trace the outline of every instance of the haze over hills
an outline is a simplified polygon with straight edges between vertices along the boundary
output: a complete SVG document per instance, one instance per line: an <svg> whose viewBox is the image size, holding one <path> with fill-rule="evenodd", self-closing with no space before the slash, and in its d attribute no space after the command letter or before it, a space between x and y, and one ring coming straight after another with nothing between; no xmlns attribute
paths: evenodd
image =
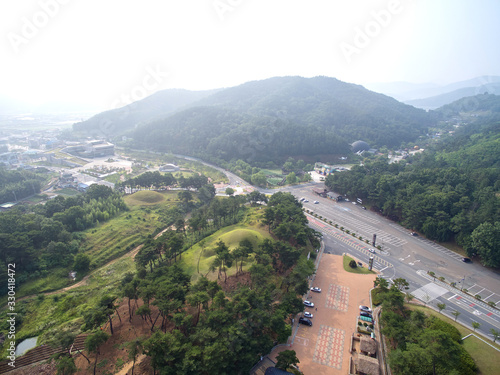
<svg viewBox="0 0 500 375"><path fill-rule="evenodd" d="M139 124L163 117L191 104L205 96L212 94L218 90L192 91L181 89L166 89L158 92L141 100L132 103L123 107L99 113L87 120L79 123L74 124L73 129L78 132L82 132L90 134L94 136L104 136L108 137L121 135L132 129Z"/></svg>
<svg viewBox="0 0 500 375"><path fill-rule="evenodd" d="M445 85L439 85L431 83L421 84L416 84L405 82L381 83L366 84L365 86L371 90L383 93L405 103L419 108L428 109L435 109L439 107L450 103L463 97L472 96L486 92L493 94L500 94L500 76L481 76L472 79L453 83Z"/></svg>
<svg viewBox="0 0 500 375"><path fill-rule="evenodd" d="M349 144L359 139L365 140L374 147L386 146L397 146L403 142L413 140L426 133L427 127L435 123L434 115L402 103L385 95L372 92L358 85L347 83L328 77L305 78L299 77L275 77L266 80L249 82L238 86L219 90L212 93L202 92L198 101L192 99L197 94L186 92L186 100L181 103L190 108L181 110L175 91L167 90L158 96L145 99L129 110L125 108L100 114L90 120L74 125L74 130L91 133L104 126L106 120L113 124L109 133L116 135L126 134L133 137L136 146L160 151L201 155L205 153L226 159L241 155L243 142L246 147L258 151L259 158L266 154L271 158L285 157L291 154L301 155L345 153ZM159 119L166 108L177 113ZM125 132L133 128L137 129L129 133ZM150 122L156 116L157 120Z"/></svg>

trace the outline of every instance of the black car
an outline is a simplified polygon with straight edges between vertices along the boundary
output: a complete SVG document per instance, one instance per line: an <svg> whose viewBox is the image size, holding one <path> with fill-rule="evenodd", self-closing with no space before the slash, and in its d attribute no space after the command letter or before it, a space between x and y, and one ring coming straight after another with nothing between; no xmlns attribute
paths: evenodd
<svg viewBox="0 0 500 375"><path fill-rule="evenodd" d="M300 317L299 319L299 323L302 324L310 326L312 326L312 321L306 318Z"/></svg>
<svg viewBox="0 0 500 375"><path fill-rule="evenodd" d="M367 312L361 311L360 314L361 316L368 317L373 319L372 315L371 314Z"/></svg>
<svg viewBox="0 0 500 375"><path fill-rule="evenodd" d="M472 263L472 260L470 258L464 257L462 260L463 262L468 263Z"/></svg>

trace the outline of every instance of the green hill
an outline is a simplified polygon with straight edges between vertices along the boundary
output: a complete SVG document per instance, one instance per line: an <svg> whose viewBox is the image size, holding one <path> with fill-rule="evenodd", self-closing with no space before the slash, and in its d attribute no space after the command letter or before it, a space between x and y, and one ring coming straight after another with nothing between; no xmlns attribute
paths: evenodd
<svg viewBox="0 0 500 375"><path fill-rule="evenodd" d="M229 160L234 158L252 161L276 161L295 156L341 155L349 152L349 144L361 138L373 147L396 146L426 134L428 127L435 124L435 115L401 103L390 97L372 92L360 86L325 77L306 78L298 77L277 77L266 80L250 82L236 87L221 90L196 102L196 106L138 127L130 133L134 140L133 147L192 155L210 159Z"/></svg>

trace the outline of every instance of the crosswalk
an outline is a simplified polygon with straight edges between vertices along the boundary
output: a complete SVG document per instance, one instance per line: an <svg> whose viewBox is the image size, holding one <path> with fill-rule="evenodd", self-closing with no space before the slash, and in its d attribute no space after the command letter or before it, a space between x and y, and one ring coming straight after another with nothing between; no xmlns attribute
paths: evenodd
<svg viewBox="0 0 500 375"><path fill-rule="evenodd" d="M434 283L429 283L416 290L411 293L414 297L420 300L425 303L428 303L441 296L449 292L448 290Z"/></svg>
<svg viewBox="0 0 500 375"><path fill-rule="evenodd" d="M360 233L370 239L375 233L377 236L377 243L381 243L388 244L395 246L402 246L408 242L405 239L397 237L365 222L369 220L368 220L363 217L363 221L350 217L346 216L341 218L341 223L343 227L350 228L356 228L356 233ZM374 226L381 221L372 219Z"/></svg>
<svg viewBox="0 0 500 375"><path fill-rule="evenodd" d="M374 260L374 268L381 271L382 270L393 266L391 263L380 257L372 253L368 250L372 247L351 236L339 231L328 225L314 218L307 216L310 224L314 225L320 229L321 231L325 232L334 237L338 240L345 243L368 256L373 256Z"/></svg>
<svg viewBox="0 0 500 375"><path fill-rule="evenodd" d="M462 260L462 256L426 238L422 237L412 237L416 240L426 244L427 245L440 252L450 257L460 261ZM405 233L409 235L408 230L398 225L394 224L389 224L390 226L399 231Z"/></svg>

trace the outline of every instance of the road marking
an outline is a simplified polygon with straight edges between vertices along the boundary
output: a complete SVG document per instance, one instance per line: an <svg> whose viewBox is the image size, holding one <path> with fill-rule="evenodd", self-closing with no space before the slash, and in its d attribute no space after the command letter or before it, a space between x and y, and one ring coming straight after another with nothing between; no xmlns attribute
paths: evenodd
<svg viewBox="0 0 500 375"><path fill-rule="evenodd" d="M380 270L380 272L384 271L386 269L390 267L388 266L386 266L386 267Z"/></svg>
<svg viewBox="0 0 500 375"><path fill-rule="evenodd" d="M494 291L492 294L485 298L483 299L485 300L493 296L494 295L495 295Z"/></svg>
<svg viewBox="0 0 500 375"><path fill-rule="evenodd" d="M447 299L450 300L458 295L456 294L451 297ZM460 298L461 298L461 297L460 296Z"/></svg>

